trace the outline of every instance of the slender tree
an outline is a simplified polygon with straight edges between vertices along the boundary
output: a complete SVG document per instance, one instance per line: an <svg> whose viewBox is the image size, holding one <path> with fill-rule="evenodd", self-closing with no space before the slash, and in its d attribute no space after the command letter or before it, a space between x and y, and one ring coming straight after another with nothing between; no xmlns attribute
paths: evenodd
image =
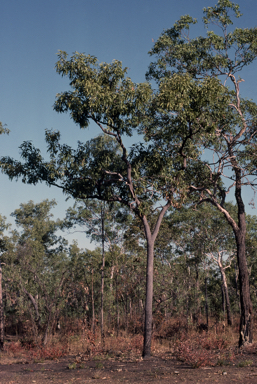
<svg viewBox="0 0 257 384"><path fill-rule="evenodd" d="M227 315L227 322L228 326L232 326L232 317L229 297L227 280L225 271L226 269L231 267L231 263L234 255L227 255L227 250L222 250L224 251L218 251L217 253L217 257L212 253L208 254L211 259L218 265L220 270L222 281L224 293L224 299ZM227 265L224 265L223 260L223 255L228 256L228 258L226 264Z"/></svg>

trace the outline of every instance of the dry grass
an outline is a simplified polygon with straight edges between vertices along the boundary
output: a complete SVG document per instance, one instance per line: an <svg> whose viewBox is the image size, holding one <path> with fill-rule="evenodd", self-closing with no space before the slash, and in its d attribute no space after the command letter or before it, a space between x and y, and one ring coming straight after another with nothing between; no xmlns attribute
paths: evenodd
<svg viewBox="0 0 257 384"><path fill-rule="evenodd" d="M185 320L177 319L169 319L161 323L155 333L156 338L163 347L165 346L170 348L170 350L176 358L190 365L195 368L207 366L226 365L231 363L235 359L234 351L238 342L238 334L239 324L237 324L233 327L228 327L222 322L217 322L213 321L209 324L208 331L203 329L205 329L204 324L199 325L189 324ZM169 344L167 346L167 340L169 340Z"/></svg>
<svg viewBox="0 0 257 384"><path fill-rule="evenodd" d="M124 334L118 337L111 334L105 338L104 344L102 344L99 332L97 332L94 337L90 331L89 331L78 334L71 333L67 336L60 335L52 337L51 340L47 346L40 346L28 344L18 341L6 342L5 345L4 352L0 353L0 358L1 364L23 363L32 361L37 362L42 362L46 360L56 360L64 356L69 355L77 356L78 362L90 358L92 359L101 358L132 357L140 357L143 343L143 335L135 335L133 336Z"/></svg>
<svg viewBox="0 0 257 384"><path fill-rule="evenodd" d="M1 364L9 364L28 361L41 362L47 360L56 360L64 356L69 355L75 356L76 361L79 365L83 360L92 359L119 359L123 358L133 360L141 358L143 342L143 334L131 335L121 331L119 337L116 337L115 332L110 331L106 333L104 343L101 342L100 333L98 329L94 335L90 330L85 329L79 324L73 325L75 326L64 329L57 335L53 336L46 347L43 347L30 342L18 341L6 342L5 349L0 355ZM209 365L224 365L230 362L234 357L232 350L236 346L238 339L238 325L232 328L225 328L222 323L214 323L210 325L208 333L207 331L200 332L199 327L195 326L188 327L185 321L178 319L169 319L158 324L158 328L154 330L154 335L152 345L152 351L153 355L161 355L166 353L170 353L180 360L182 360L193 367L199 367Z"/></svg>

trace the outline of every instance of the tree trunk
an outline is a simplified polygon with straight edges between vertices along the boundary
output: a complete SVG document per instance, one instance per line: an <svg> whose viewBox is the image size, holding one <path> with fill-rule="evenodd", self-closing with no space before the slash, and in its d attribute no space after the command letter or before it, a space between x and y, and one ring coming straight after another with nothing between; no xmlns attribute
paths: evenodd
<svg viewBox="0 0 257 384"><path fill-rule="evenodd" d="M48 314L47 322L45 330L43 335L42 342L42 343L44 346L48 344L49 338L48 340L48 335L53 333L53 329L55 322L56 319L59 315L59 309L55 307L55 309L51 304L50 307L47 308Z"/></svg>
<svg viewBox="0 0 257 384"><path fill-rule="evenodd" d="M224 285L222 281L221 282L221 289L222 301L222 305L223 319L225 322L225 311L226 303L224 289Z"/></svg>
<svg viewBox="0 0 257 384"><path fill-rule="evenodd" d="M238 285L238 277L237 266L237 262L235 259L235 284L236 294L237 298L239 298ZM239 310L240 308L240 300L239 302Z"/></svg>
<svg viewBox="0 0 257 384"><path fill-rule="evenodd" d="M196 280L195 285L195 296L194 301L196 304L195 309L194 307L193 319L196 324L200 324L201 322L201 314L200 295L200 289L199 278L199 274L198 263L196 259L195 264L195 271L196 275L195 280Z"/></svg>
<svg viewBox="0 0 257 384"><path fill-rule="evenodd" d="M236 177L235 194L238 212L238 224L234 220L224 208L220 206L218 208L225 216L233 229L237 246L237 259L239 274L240 305L240 322L239 347L240 347L248 343L252 343L253 337L253 316L252 305L250 295L249 276L248 272L246 254L245 249L246 227L245 209L241 193L242 193L242 172L240 167L236 162L234 154L229 144L228 150Z"/></svg>
<svg viewBox="0 0 257 384"><path fill-rule="evenodd" d="M222 278L223 285L224 291L224 299L226 307L227 317L227 322L228 326L232 326L232 319L230 303L229 297L228 290L227 282L224 267L223 269L220 265L220 270Z"/></svg>
<svg viewBox="0 0 257 384"><path fill-rule="evenodd" d="M51 318L50 314L49 314L46 326L42 340L42 343L44 346L47 345L48 341L48 333L50 326L50 320L51 322L50 316Z"/></svg>
<svg viewBox="0 0 257 384"><path fill-rule="evenodd" d="M153 233L152 233L148 222L147 221L146 216L143 215L141 218L144 226L145 235L147 243L147 257L146 280L146 286L145 309L145 319L144 336L143 355L142 353L143 358L150 358L151 354L152 325L153 325L152 317L153 291L153 283L154 261L154 246L155 240L159 232L160 226L163 218L165 214L171 205L170 201L169 200L165 206L162 209L158 217Z"/></svg>
<svg viewBox="0 0 257 384"><path fill-rule="evenodd" d="M187 314L187 332L189 329L189 324L192 320L191 303L191 287L190 280L191 276L190 275L191 273L190 266L187 267L188 272L187 285L187 294L186 298ZM187 265L187 261L186 259L186 263Z"/></svg>
<svg viewBox="0 0 257 384"><path fill-rule="evenodd" d="M91 330L94 336L95 336L95 315L94 298L94 285L93 274L94 272L92 268L92 286L91 293L92 309L92 323Z"/></svg>
<svg viewBox="0 0 257 384"><path fill-rule="evenodd" d="M35 314L34 319L34 321L36 325L37 329L37 333L39 333L40 332L42 327L41 326L41 319L38 308L38 303L36 299L36 298L33 297L32 294L27 291L21 284L21 287L24 293L26 294L30 301L34 309ZM33 320L33 317L32 318Z"/></svg>
<svg viewBox="0 0 257 384"><path fill-rule="evenodd" d="M37 342L38 334L38 330L36 322L35 324L35 319L33 315L31 306L29 305L28 304L28 309L30 316L32 325L33 335L34 333L34 338L35 342Z"/></svg>
<svg viewBox="0 0 257 384"><path fill-rule="evenodd" d="M209 320L208 305L208 292L207 281L207 277L205 277L205 308L206 316L206 320L207 330L209 325Z"/></svg>
<svg viewBox="0 0 257 384"><path fill-rule="evenodd" d="M147 260L146 283L146 288L145 311L145 321L144 334L144 338L143 357L146 358L151 356L151 348L152 326L152 313L153 291L153 273L154 251L154 243L152 239L147 239Z"/></svg>
<svg viewBox="0 0 257 384"><path fill-rule="evenodd" d="M101 280L101 340L103 347L105 342L104 337L104 304L104 278L105 258L105 249L104 245L105 241L104 224L105 216L105 206L103 202L103 205L101 209L102 230L102 261Z"/></svg>
<svg viewBox="0 0 257 384"><path fill-rule="evenodd" d="M46 309L48 313L47 317L47 321L46 325L42 339L42 343L44 346L47 345L48 341L49 341L48 338L49 333L51 330L51 326L52 326L55 314L53 313L53 309L52 305L48 306L47 305Z"/></svg>
<svg viewBox="0 0 257 384"><path fill-rule="evenodd" d="M116 271L116 336L119 337L119 309L118 292L118 274Z"/></svg>
<svg viewBox="0 0 257 384"><path fill-rule="evenodd" d="M127 306L128 302L128 299L127 290L125 286L126 293L125 298L125 330L127 334L128 332L128 304Z"/></svg>
<svg viewBox="0 0 257 384"><path fill-rule="evenodd" d="M239 347L240 347L247 343L252 343L253 337L253 318L252 305L250 295L249 277L248 272L245 250L245 235L241 230L236 239L237 243L237 256L239 271L240 302L241 312L240 322L240 326Z"/></svg>
<svg viewBox="0 0 257 384"><path fill-rule="evenodd" d="M253 316L252 305L250 295L249 277L245 249L246 227L245 209L241 194L242 190L241 177L241 171L238 166L235 170L236 178L236 182L235 195L237 203L238 209L238 229L234 231L236 239L237 249L237 257L239 272L240 295L241 313L240 324L239 347L240 347L247 343L252 343L253 337Z"/></svg>

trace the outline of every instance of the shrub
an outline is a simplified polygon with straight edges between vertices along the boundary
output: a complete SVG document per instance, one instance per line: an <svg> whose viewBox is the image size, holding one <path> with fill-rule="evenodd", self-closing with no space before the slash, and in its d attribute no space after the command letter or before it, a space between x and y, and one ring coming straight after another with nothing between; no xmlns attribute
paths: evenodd
<svg viewBox="0 0 257 384"><path fill-rule="evenodd" d="M177 342L175 350L175 354L178 359L185 362L195 368L207 366L214 366L218 364L222 361L225 363L228 360L232 360L233 357L228 349L228 341L223 337L219 337L213 334L209 335L205 335L192 336L189 339ZM220 354L221 350L223 352L222 357Z"/></svg>

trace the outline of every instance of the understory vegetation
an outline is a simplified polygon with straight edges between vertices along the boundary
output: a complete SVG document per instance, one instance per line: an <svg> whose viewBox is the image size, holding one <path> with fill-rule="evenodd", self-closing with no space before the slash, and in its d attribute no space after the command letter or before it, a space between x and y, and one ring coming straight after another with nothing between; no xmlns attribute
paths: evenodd
<svg viewBox="0 0 257 384"><path fill-rule="evenodd" d="M132 326L126 332L124 323L118 337L115 333L115 329L106 328L104 345L102 344L100 327L96 327L95 334L81 321L71 321L62 317L63 329L52 334L47 346L37 343L31 330L31 323L27 322L28 329L19 337L10 338L5 344L4 350L0 355L2 364L18 362L23 363L28 362L41 363L48 360L57 360L66 356L73 356L73 361L67 368L72 369L83 368L83 361L96 360L101 370L101 360L137 361L141 359L142 354L143 336L142 332L135 334ZM174 358L194 368L209 366L222 366L235 365L238 351L235 346L237 341L239 322L231 328L225 327L223 322L212 322L209 331L202 331L200 327L192 324L189 328L185 320L175 317L175 318L164 321L155 330L153 340L152 351L155 356ZM247 361L247 365L251 365L251 361Z"/></svg>
<svg viewBox="0 0 257 384"><path fill-rule="evenodd" d="M13 212L18 230L12 231L2 217L2 281L4 316L4 349L9 357L33 360L55 359L68 355L76 355L80 359L86 358L130 356L137 358L142 354L145 294L144 286L145 276L145 243L142 225L128 211L120 210L117 206L105 207L103 219L103 203L84 204L81 200L68 210L64 220L54 220L51 211L56 202L46 200L38 204L31 201ZM153 335L152 353L168 352L194 367L221 364L228 364L232 361L239 327L240 307L238 288L238 275L232 230L222 222L220 215L203 205L195 209L179 209L166 216L162 230L157 239L154 266ZM256 217L247 215L248 226L247 251L253 305L256 309L256 284L255 280L256 260ZM105 228L103 246L92 251L79 248L76 242L69 246L65 238L65 231L79 227L90 238L102 244L103 236L103 223ZM9 231L8 237L4 232L8 227Z"/></svg>

